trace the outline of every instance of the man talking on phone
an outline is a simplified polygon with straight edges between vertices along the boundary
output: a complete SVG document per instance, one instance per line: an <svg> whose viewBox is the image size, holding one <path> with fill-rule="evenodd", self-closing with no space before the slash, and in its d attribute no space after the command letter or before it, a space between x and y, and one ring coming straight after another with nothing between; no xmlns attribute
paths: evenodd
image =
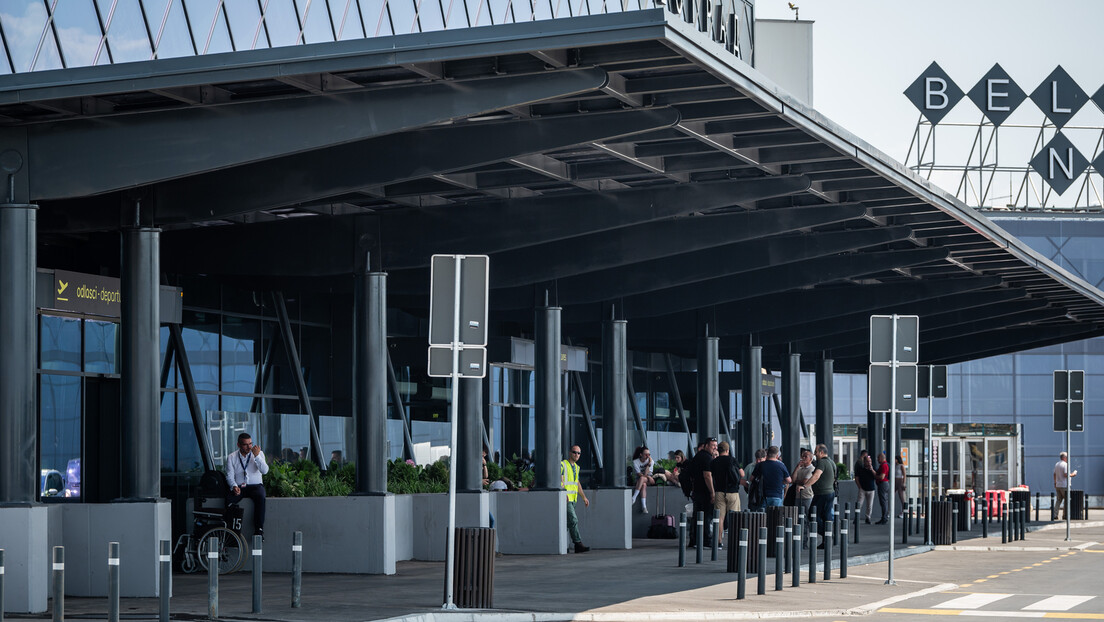
<svg viewBox="0 0 1104 622"><path fill-rule="evenodd" d="M226 462L226 478L231 490L226 501L227 509L240 502L243 498L251 498L254 503L254 534L263 536L263 528L265 516L265 491L262 478L269 470L263 451L252 442L251 436L247 433L240 433L237 443L239 451L228 456Z"/></svg>

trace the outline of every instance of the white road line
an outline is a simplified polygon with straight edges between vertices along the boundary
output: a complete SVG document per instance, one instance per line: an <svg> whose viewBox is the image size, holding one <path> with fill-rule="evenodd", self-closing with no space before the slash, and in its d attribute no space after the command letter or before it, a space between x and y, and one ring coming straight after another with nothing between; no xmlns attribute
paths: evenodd
<svg viewBox="0 0 1104 622"><path fill-rule="evenodd" d="M1067 595L1055 595L1022 608L1025 610L1060 611L1067 611L1077 606L1094 598L1093 596Z"/></svg>
<svg viewBox="0 0 1104 622"><path fill-rule="evenodd" d="M975 593L950 600L934 606L933 608L940 609L976 609L990 604L1011 596L1011 594Z"/></svg>

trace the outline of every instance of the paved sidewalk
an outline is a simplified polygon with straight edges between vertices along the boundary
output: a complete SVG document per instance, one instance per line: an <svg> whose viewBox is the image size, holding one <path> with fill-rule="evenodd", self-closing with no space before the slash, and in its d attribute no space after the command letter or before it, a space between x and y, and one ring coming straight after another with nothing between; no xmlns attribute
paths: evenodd
<svg viewBox="0 0 1104 622"><path fill-rule="evenodd" d="M834 569L831 580L808 584L808 572L803 570L800 588L791 588L791 576L785 575L783 592L774 592L774 574L767 574L766 595L756 595L756 577L748 577L746 600L736 600L736 576L725 572L724 551L716 562L694 563L694 550L687 550L687 567L677 569L677 540L634 540L633 550L595 550L585 554L560 556L505 556L496 558L495 610L442 613L444 568L442 563L399 562L397 575L304 575L301 608L290 608L290 575L282 573L265 573L263 614L251 615L251 577L247 571L220 578L220 613L222 619L300 621L352 621L406 618L412 622L520 622L653 620L657 622L712 619L720 620L851 615L876 609L926 590L948 590L947 582L956 582L955 569L937 560L944 555L972 555L976 553L944 551L922 556L932 547L899 544L900 520L895 553L909 557L895 561L897 585L885 586L888 527L860 525L861 544L850 546L850 576L842 580ZM1028 546L1048 550L1083 548L1104 539L1104 523L1081 524L1074 527L1072 542L1064 542L1064 527L1029 533L1027 540L1000 545L999 524L987 541L980 540L980 530L962 534L958 546L1022 552ZM173 619L205 619L207 614L207 575L174 575ZM69 619L105 617L106 600L69 597L65 614ZM156 599L123 599L124 620L156 619ZM970 580L977 571L968 564L951 564L963 567L961 581ZM910 568L929 567L922 580L912 579ZM914 535L910 540L917 544L922 538Z"/></svg>

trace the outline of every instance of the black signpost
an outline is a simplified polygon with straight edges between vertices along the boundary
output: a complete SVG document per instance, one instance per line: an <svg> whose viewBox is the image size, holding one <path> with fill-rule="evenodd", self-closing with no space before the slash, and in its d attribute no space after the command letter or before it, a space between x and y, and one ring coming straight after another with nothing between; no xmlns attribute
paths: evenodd
<svg viewBox="0 0 1104 622"><path fill-rule="evenodd" d="M447 535L445 597L444 609L455 609L453 586L455 537L457 446L458 386L460 377L483 378L486 374L486 362L489 259L486 255L433 255L431 259L431 278L428 375L432 377L451 377L450 427L451 431L449 471L449 518Z"/></svg>
<svg viewBox="0 0 1104 622"><path fill-rule="evenodd" d="M1071 443L1071 432L1084 432L1084 398L1085 372L1081 370L1055 370L1053 374L1054 383L1053 424L1054 431L1066 433L1066 463L1067 467L1066 488L1066 541L1070 541L1071 491L1072 470Z"/></svg>
<svg viewBox="0 0 1104 622"><path fill-rule="evenodd" d="M899 412L915 412L917 408L917 376L919 324L917 315L871 315L870 326L870 363L868 378L868 410L875 412L887 412L889 420L888 444L890 464L896 454L895 416ZM895 521L889 520L888 586L896 584L893 577ZM895 495L890 494L887 515L894 516L893 502Z"/></svg>

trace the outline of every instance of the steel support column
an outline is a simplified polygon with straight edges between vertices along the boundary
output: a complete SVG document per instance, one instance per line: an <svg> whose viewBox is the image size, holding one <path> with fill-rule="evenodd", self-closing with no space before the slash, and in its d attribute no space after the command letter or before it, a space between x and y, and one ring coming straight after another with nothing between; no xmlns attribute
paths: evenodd
<svg viewBox="0 0 1104 622"><path fill-rule="evenodd" d="M706 439L717 435L719 427L719 392L718 363L719 341L717 337L704 336L699 340L697 354L697 440L699 444Z"/></svg>
<svg viewBox="0 0 1104 622"><path fill-rule="evenodd" d="M762 383L761 379L762 359L762 349L758 346L750 346L744 350L744 356L741 367L741 373L743 417L741 427L741 436L742 446L740 454L736 460L747 465L753 461L755 452L762 440Z"/></svg>
<svg viewBox="0 0 1104 622"><path fill-rule="evenodd" d="M457 454L457 491L478 491L482 489L482 442L483 378L461 378L459 388Z"/></svg>
<svg viewBox="0 0 1104 622"><path fill-rule="evenodd" d="M833 359L817 360L815 372L816 392L815 396L816 418L815 428L817 443L826 445L829 457L834 459L833 421L834 417L833 408L833 377L834 363Z"/></svg>
<svg viewBox="0 0 1104 622"><path fill-rule="evenodd" d="M623 467L629 456L626 446L627 422L627 393L626 389L627 361L626 336L627 322L623 320L610 320L603 323L602 362L603 413L602 411L604 468L603 484L610 487L626 487L626 473Z"/></svg>
<svg viewBox="0 0 1104 622"><path fill-rule="evenodd" d="M873 465L877 466L878 462L877 455L885 450L885 443L884 428L885 422L884 413L878 412L868 412L867 419L867 444L868 450L871 456Z"/></svg>
<svg viewBox="0 0 1104 622"><path fill-rule="evenodd" d="M160 411L160 318L159 301L160 295L159 228L135 227L123 230L121 278L121 347L120 358L122 394L120 420L122 451L120 466L123 476L121 489L122 497L132 499L155 499L160 497L161 456Z"/></svg>
<svg viewBox="0 0 1104 622"><path fill-rule="evenodd" d="M800 354L789 354L784 357L782 368L782 388L780 418L782 459L789 469L798 462L801 435L800 426Z"/></svg>
<svg viewBox="0 0 1104 622"><path fill-rule="evenodd" d="M368 272L356 276L354 297L353 406L356 447L356 479L355 494L382 494L387 492L387 468L386 427L388 366L386 310L386 273Z"/></svg>
<svg viewBox="0 0 1104 622"><path fill-rule="evenodd" d="M36 224L36 205L0 204L0 293L0 367L0 503L25 503L34 501L39 477L35 460L37 443L35 368L37 342L35 316ZM156 381L157 366L155 362L154 371Z"/></svg>
<svg viewBox="0 0 1104 622"><path fill-rule="evenodd" d="M197 438L202 462L206 470L215 469L210 442L210 438L203 422L203 416L190 367L188 355L183 343L181 324L170 324L168 328L170 337L169 346L171 353L176 358L181 383L190 412L194 431ZM166 363L170 354L166 353Z"/></svg>
<svg viewBox="0 0 1104 622"><path fill-rule="evenodd" d="M536 448L537 448L535 482L536 488L551 489L561 487L559 469L562 458L562 410L560 349L561 339L560 307L538 307L535 312L534 356ZM624 382L620 393L624 393Z"/></svg>

